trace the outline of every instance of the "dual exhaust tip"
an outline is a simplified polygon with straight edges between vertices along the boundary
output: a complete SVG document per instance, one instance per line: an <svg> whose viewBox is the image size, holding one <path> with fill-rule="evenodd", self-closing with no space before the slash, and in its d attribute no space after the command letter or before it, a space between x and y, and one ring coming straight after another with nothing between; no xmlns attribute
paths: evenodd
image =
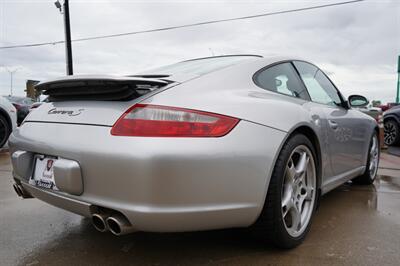
<svg viewBox="0 0 400 266"><path fill-rule="evenodd" d="M126 217L121 214L117 213L111 215L106 213L96 213L92 215L92 223L95 228L96 229L101 232L105 232L109 230L113 234L118 236L128 234L136 231Z"/></svg>
<svg viewBox="0 0 400 266"><path fill-rule="evenodd" d="M101 232L105 232L109 230L113 234L118 236L128 234L136 231L128 220L125 216L119 213L115 212L114 213L100 212L101 213L96 213L92 215L92 224L97 230ZM14 183L13 187L18 196L25 198L33 198L20 184Z"/></svg>

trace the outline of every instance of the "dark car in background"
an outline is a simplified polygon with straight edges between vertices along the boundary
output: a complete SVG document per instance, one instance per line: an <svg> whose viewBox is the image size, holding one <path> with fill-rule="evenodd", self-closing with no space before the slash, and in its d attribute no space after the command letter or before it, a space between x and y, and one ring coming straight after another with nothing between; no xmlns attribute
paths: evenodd
<svg viewBox="0 0 400 266"><path fill-rule="evenodd" d="M378 106L378 107L382 109L382 111L386 111L392 108L400 105L400 103L395 103L391 102L393 103L382 104Z"/></svg>
<svg viewBox="0 0 400 266"><path fill-rule="evenodd" d="M30 98L26 97L12 96L3 96L7 99L13 104L17 111L17 125L19 126L28 114L32 105L34 102L34 100Z"/></svg>
<svg viewBox="0 0 400 266"><path fill-rule="evenodd" d="M384 140L386 145L391 146L400 144L400 106L395 106L384 112Z"/></svg>

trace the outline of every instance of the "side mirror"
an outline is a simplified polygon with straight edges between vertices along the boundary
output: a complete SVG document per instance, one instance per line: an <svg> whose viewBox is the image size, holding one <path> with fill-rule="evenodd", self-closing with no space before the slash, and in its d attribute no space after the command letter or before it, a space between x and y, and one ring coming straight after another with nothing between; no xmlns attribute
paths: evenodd
<svg viewBox="0 0 400 266"><path fill-rule="evenodd" d="M350 97L349 95L348 102L351 107L353 107L358 108L367 106L369 103L368 99L366 97L359 95L351 95Z"/></svg>

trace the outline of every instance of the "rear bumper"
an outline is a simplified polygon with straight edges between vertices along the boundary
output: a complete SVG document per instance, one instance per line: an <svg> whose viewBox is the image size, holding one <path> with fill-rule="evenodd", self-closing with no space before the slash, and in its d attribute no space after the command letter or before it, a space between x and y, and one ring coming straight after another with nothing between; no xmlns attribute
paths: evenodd
<svg viewBox="0 0 400 266"><path fill-rule="evenodd" d="M247 122L242 120L231 133L221 138L156 138L122 137L110 136L110 127L48 123L25 123L11 135L9 141L11 154L18 151L25 151L59 157L75 161L80 165L83 191L79 196L62 191L56 192L38 188L28 184L29 175L21 176L21 169L14 169L14 177L20 181L23 187L35 197L58 207L86 216L91 216L93 207L102 207L119 211L126 216L132 225L138 230L159 232L201 230L248 226L256 220L262 208L275 156L285 136L284 132Z"/></svg>

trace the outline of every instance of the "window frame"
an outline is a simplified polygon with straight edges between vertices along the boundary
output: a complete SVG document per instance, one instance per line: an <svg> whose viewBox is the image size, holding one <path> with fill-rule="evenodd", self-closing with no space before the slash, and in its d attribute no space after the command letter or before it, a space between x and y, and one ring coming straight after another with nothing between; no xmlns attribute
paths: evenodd
<svg viewBox="0 0 400 266"><path fill-rule="evenodd" d="M265 66L258 70L254 73L252 79L255 85L265 91L275 93L293 98L305 101L311 101L311 98L308 91L306 86L305 85L293 63L292 60L283 60L281 61L275 62L266 66ZM273 91L263 87L257 80L257 78L260 74L261 73L267 70L272 67L283 64L285 63L289 63L293 69L299 83L305 91L306 93L307 99L296 97L296 96L283 93L277 91Z"/></svg>
<svg viewBox="0 0 400 266"><path fill-rule="evenodd" d="M260 88L266 91L289 97L300 100L307 101L317 104L320 104L327 107L338 108L343 108L347 110L350 109L347 102L344 98L340 91L328 76L316 65L304 60L293 59L291 60L283 60L275 62L265 66L258 70L254 73L252 79L255 85ZM296 73L297 77L300 81L300 83L305 90L307 94L307 99L300 98L290 95L276 91L273 91L265 88L260 85L256 78L262 72L270 68L283 63L290 63ZM333 86L338 94L341 101L340 105L334 106L327 104L316 102L311 99L308 89L303 80L298 69L296 67L294 63L295 61L305 63L315 67L319 71L326 77Z"/></svg>
<svg viewBox="0 0 400 266"><path fill-rule="evenodd" d="M294 67L296 71L296 72L301 80L301 81L306 88L306 89L308 93L308 89L303 80L300 73L295 64L296 61L299 62L305 63L310 65L313 66L325 76L333 86L337 93L339 97L341 102L340 105L334 106L327 104L322 103L313 101L310 96L310 101L314 103L319 104L326 106L329 106L335 108L335 107L339 107L343 108L347 110L350 109L348 106L347 102L344 98L340 91L332 81L329 77L329 76L324 73L319 67L314 64L311 63L303 60L291 60L291 62Z"/></svg>

